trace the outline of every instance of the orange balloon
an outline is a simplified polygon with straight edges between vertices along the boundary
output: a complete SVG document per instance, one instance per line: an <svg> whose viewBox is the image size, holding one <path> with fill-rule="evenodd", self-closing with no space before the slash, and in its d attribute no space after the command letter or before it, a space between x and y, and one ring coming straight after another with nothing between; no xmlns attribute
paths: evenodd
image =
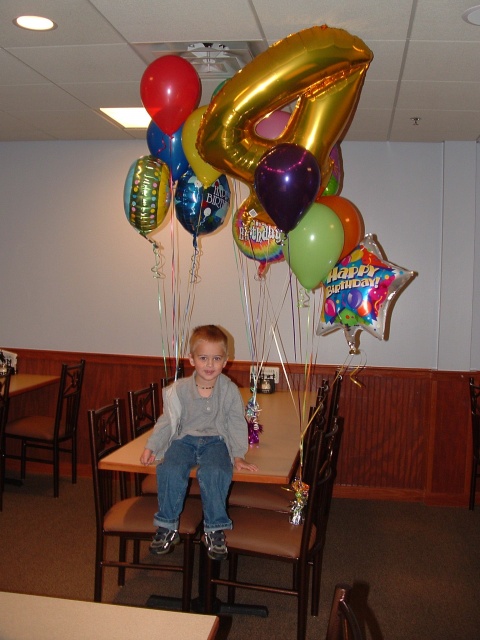
<svg viewBox="0 0 480 640"><path fill-rule="evenodd" d="M354 250L364 236L364 226L362 217L356 206L351 202L345 198L338 196L317 196L316 202L323 204L333 210L340 219L344 230L344 245L339 260L340 261Z"/></svg>

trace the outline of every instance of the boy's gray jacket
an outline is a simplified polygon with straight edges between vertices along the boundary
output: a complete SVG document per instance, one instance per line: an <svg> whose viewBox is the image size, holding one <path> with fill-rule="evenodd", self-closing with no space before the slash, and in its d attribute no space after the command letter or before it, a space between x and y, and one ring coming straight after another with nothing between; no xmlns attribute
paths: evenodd
<svg viewBox="0 0 480 640"><path fill-rule="evenodd" d="M244 414L244 404L237 385L222 373L217 379L216 386L216 391L222 399L221 404L222 418L219 424L219 435L224 438L232 463L235 457L243 458L248 450L248 429ZM177 389L179 384L191 384L194 389L195 379L192 375L191 377L178 380L162 390L163 406L163 412L157 421L152 434L148 439L145 446L155 454L156 460L161 460L180 428L182 408Z"/></svg>

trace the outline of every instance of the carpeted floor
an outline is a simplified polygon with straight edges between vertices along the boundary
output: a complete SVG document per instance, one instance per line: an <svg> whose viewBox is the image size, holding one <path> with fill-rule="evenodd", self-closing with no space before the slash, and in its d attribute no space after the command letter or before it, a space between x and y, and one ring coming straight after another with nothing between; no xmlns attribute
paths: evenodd
<svg viewBox="0 0 480 640"><path fill-rule="evenodd" d="M324 560L321 603L321 616L308 620L308 640L321 640L325 635L328 612L335 584L344 580L354 586L352 602L367 640L480 640L480 610L476 588L480 574L480 507L473 513L465 509L427 507L421 504L334 499L332 507ZM75 487L62 478L59 499L53 499L50 476L29 476L22 487L6 486L3 511L0 515L0 590L46 595L92 601L95 525L91 480L81 478ZM266 604L269 610L269 617L236 616L223 618L218 639L241 640L250 637L259 640L274 638L295 640L296 634L296 600L272 594L239 593L239 601ZM159 592L175 596L180 590L180 578L169 573L131 572L124 588L117 588L115 570L106 572L104 601L143 607L150 594ZM277 563L248 560L242 564L242 570L271 576L275 581L289 583L290 571Z"/></svg>

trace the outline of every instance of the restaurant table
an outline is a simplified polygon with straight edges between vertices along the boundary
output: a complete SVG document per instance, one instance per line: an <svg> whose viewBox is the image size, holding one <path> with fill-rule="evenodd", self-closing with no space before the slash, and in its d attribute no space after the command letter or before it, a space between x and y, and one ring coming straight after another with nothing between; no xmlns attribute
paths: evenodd
<svg viewBox="0 0 480 640"><path fill-rule="evenodd" d="M234 471L233 481L276 484L289 484L297 465L300 439L300 415L304 412L307 417L310 404L315 402L315 393L300 394L298 398L295 392L279 391L271 394L257 394L257 401L260 408L257 420L264 430L259 435L259 443L250 445L246 457L247 461L257 465L258 471ZM133 440L100 461L99 468L145 474L156 474L156 464L145 466L140 463L140 457L151 431ZM250 389L240 389L243 398L246 403L252 395ZM190 475L195 476L195 468Z"/></svg>
<svg viewBox="0 0 480 640"><path fill-rule="evenodd" d="M13 397L32 391L54 384L60 380L60 376L56 375L30 374L16 374L11 376L10 385L9 398Z"/></svg>
<svg viewBox="0 0 480 640"><path fill-rule="evenodd" d="M310 392L300 392L278 391L271 394L257 394L257 401L260 408L257 419L263 430L259 436L259 443L250 445L246 456L246 460L257 465L258 471L234 471L233 482L249 482L288 485L291 481L298 464L301 427L301 415L309 416L309 406L315 403L316 393ZM156 464L145 466L140 463L140 457L150 433L149 431L108 455L99 462L99 468L136 473L146 473L155 474ZM216 611L220 613L243 613L265 617L268 613L267 607L252 605L230 605L217 601ZM162 606L175 608L179 607L179 600L173 598L154 595L149 598L148 606ZM202 566L200 566L199 577L199 597L191 607L201 612L203 606L202 589ZM253 393L247 388L239 389L246 404ZM203 547L200 556L200 563L204 562ZM195 468L190 475L195 477ZM306 426L303 420L303 428Z"/></svg>
<svg viewBox="0 0 480 640"><path fill-rule="evenodd" d="M142 635L149 637L160 637L164 640L177 640L187 638L191 640L214 640L218 627L218 618L212 615L198 614L158 610L139 607L89 602L4 592L0 592L0 640L86 640L133 640Z"/></svg>
<svg viewBox="0 0 480 640"><path fill-rule="evenodd" d="M35 392L42 390L59 382L61 376L57 375L31 374L20 374L11 375L10 381L8 415L8 419L12 419L12 407L15 411L14 420L28 413L44 413L40 410L40 406L47 408L50 399L53 403L53 398L49 398L50 392L46 395L45 401L41 401L37 398L33 399L32 411L29 411L28 400L21 403L23 406L21 410L18 396ZM17 486L21 486L23 481L6 477L5 483ZM17 401L12 406L10 403L11 398L17 398Z"/></svg>

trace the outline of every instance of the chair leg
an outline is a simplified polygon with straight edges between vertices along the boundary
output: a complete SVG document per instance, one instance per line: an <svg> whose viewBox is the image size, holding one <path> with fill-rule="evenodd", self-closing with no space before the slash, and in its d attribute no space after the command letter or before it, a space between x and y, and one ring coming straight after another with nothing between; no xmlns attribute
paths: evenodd
<svg viewBox="0 0 480 640"><path fill-rule="evenodd" d="M3 496L5 480L5 463L4 459L3 454L0 454L1 458L0 459L0 513L3 509Z"/></svg>
<svg viewBox="0 0 480 640"><path fill-rule="evenodd" d="M101 538L97 537L96 550L95 566L94 589L94 602L101 602L102 598L103 574L103 562L104 548L103 537Z"/></svg>
<svg viewBox="0 0 480 640"><path fill-rule="evenodd" d="M213 604L215 589L215 585L211 583L213 572L213 561L209 558L205 552L205 614L211 614L213 610Z"/></svg>
<svg viewBox="0 0 480 640"><path fill-rule="evenodd" d="M57 498L59 497L59 466L60 462L59 457L59 452L58 445L54 445L53 458L54 493L54 497Z"/></svg>
<svg viewBox="0 0 480 640"><path fill-rule="evenodd" d="M183 578L182 601L182 611L189 612L191 606L192 586L193 576L194 554L194 544L191 536L187 536L184 541L184 555Z"/></svg>
<svg viewBox="0 0 480 640"><path fill-rule="evenodd" d="M230 554L229 561L229 567L228 572L229 576L229 580L236 580L238 567L238 554ZM235 603L235 597L236 589L232 586L228 586L227 590L228 594L227 601L230 605Z"/></svg>
<svg viewBox="0 0 480 640"><path fill-rule="evenodd" d="M24 480L26 476L26 462L27 448L27 444L26 440L21 440L21 479Z"/></svg>
<svg viewBox="0 0 480 640"><path fill-rule="evenodd" d="M133 562L137 565L140 561L140 547L141 541L139 540L134 540L133 547Z"/></svg>
<svg viewBox="0 0 480 640"><path fill-rule="evenodd" d="M313 562L312 583L312 590L311 613L312 616L318 616L319 614L320 593L321 585L322 570L323 560L323 548L314 558Z"/></svg>
<svg viewBox="0 0 480 640"><path fill-rule="evenodd" d="M298 567L298 577L297 628L297 640L305 640L306 636L309 588L309 566L307 562L304 566Z"/></svg>
<svg viewBox="0 0 480 640"><path fill-rule="evenodd" d="M124 538L120 538L119 543L119 562L125 562L126 558L127 548L127 542ZM118 572L118 586L125 586L125 574L126 572L125 567L119 567Z"/></svg>
<svg viewBox="0 0 480 640"><path fill-rule="evenodd" d="M476 490L477 463L474 459L472 465L471 478L470 491L469 510L473 511L475 506Z"/></svg>
<svg viewBox="0 0 480 640"><path fill-rule="evenodd" d="M72 484L76 484L77 482L77 448L76 435L75 435L72 440L72 463L71 461L72 467Z"/></svg>

